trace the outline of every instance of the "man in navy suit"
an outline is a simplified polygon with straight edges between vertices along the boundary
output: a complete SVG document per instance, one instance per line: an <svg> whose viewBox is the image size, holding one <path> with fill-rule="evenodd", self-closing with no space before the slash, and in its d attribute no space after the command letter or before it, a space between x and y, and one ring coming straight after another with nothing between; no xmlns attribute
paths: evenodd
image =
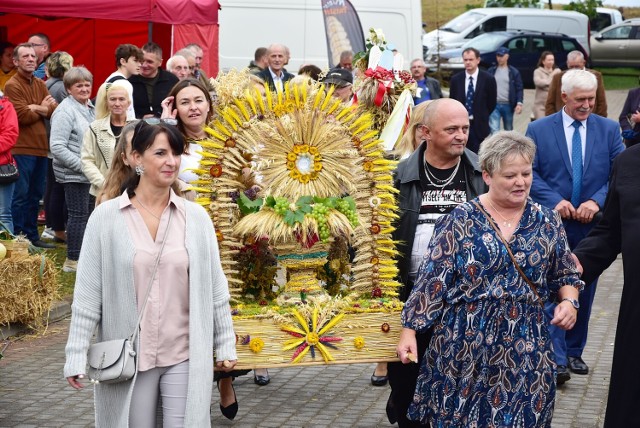
<svg viewBox="0 0 640 428"><path fill-rule="evenodd" d="M528 126L527 135L538 145L533 165L533 182L530 193L533 200L559 212L563 220L570 247L575 248L594 226L594 219L604 204L613 160L624 149L618 123L592 113L596 101L597 79L591 72L583 70L569 70L562 77L561 88L564 105L561 111L533 122ZM597 280L587 286L574 306L579 306L577 322L573 329L566 332L566 338L556 326L550 326L550 333L553 341L558 369L557 383L562 384L571 378L569 370L577 374L588 374L588 367L581 358L586 342L589 318ZM548 302L545 307L547 314L553 314L554 302Z"/></svg>
<svg viewBox="0 0 640 428"><path fill-rule="evenodd" d="M480 52L474 48L466 48L462 55L465 69L465 73L459 73L453 76L450 83L450 97L459 101L466 107L469 115L470 125L467 148L477 153L481 143L490 133L489 120L490 114L495 110L497 99L497 87L495 79L492 75L478 68L480 61Z"/></svg>
<svg viewBox="0 0 640 428"><path fill-rule="evenodd" d="M287 72L284 68L287 61L287 51L284 45L278 44L273 44L268 47L267 54L268 67L256 74L258 77L262 78L271 91L283 92L285 83L293 78L293 74Z"/></svg>

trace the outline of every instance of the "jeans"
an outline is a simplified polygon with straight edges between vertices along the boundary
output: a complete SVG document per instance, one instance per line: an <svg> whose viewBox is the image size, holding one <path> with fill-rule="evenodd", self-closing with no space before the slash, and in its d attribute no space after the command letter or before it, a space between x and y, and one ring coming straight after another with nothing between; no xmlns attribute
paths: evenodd
<svg viewBox="0 0 640 428"><path fill-rule="evenodd" d="M514 111L508 103L497 103L495 110L491 114L489 120L489 124L492 134L498 132L500 129L500 120L502 119L504 126L504 130L510 131L513 130L513 117Z"/></svg>
<svg viewBox="0 0 640 428"><path fill-rule="evenodd" d="M19 179L15 184L11 211L13 219L13 223L15 234L23 234L32 242L38 241L40 238L37 227L37 220L39 209L39 203L44 194L48 163L47 157L43 157L30 155L14 155L20 175Z"/></svg>
<svg viewBox="0 0 640 428"><path fill-rule="evenodd" d="M64 183L65 198L68 211L67 234L67 258L76 262L79 258L82 242L86 226L89 216L95 205L95 198L90 195L89 191L90 187L90 183Z"/></svg>
<svg viewBox="0 0 640 428"><path fill-rule="evenodd" d="M15 182L8 184L0 185L0 222L12 233L14 232L12 214L12 202L13 194L15 186ZM0 231L5 230L0 227Z"/></svg>

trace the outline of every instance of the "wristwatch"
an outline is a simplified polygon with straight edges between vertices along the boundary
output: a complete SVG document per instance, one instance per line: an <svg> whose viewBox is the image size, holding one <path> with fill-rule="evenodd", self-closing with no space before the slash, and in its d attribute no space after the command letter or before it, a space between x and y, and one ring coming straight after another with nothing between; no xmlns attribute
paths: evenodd
<svg viewBox="0 0 640 428"><path fill-rule="evenodd" d="M566 301L570 302L575 309L578 310L580 306L579 301L575 299L570 298L566 297L568 298L563 298L562 301Z"/></svg>

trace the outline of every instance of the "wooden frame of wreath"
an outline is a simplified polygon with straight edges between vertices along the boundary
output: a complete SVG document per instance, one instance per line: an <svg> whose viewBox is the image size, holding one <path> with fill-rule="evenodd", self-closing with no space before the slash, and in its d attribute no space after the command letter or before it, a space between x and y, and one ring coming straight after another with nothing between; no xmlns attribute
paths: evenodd
<svg viewBox="0 0 640 428"><path fill-rule="evenodd" d="M238 91L218 108L218 117L206 129L211 139L199 142L203 148L198 180L191 183L198 194L197 201L208 209L214 222L223 268L229 281L234 327L237 332L238 369L295 365L396 361L395 346L399 337L401 302L396 298L398 289L395 245L391 237L397 209L392 179L395 162L386 159L369 114L359 114L356 108L342 103L321 85L293 84L288 82L282 92L267 92L265 97L250 88ZM281 287L272 279L275 274L275 259L288 270L288 281ZM335 270L334 275L320 275L326 282L329 277L348 285L326 287L315 275L322 270ZM262 179L257 187L247 183L248 172ZM345 258L348 241L356 253L350 263ZM327 253L339 255L325 266ZM261 275L251 275L260 264Z"/></svg>

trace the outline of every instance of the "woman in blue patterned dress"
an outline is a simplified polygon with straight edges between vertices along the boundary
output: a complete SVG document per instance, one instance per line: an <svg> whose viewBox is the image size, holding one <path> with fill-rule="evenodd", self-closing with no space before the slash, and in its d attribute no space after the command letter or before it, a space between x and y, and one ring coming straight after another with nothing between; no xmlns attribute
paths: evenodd
<svg viewBox="0 0 640 428"><path fill-rule="evenodd" d="M479 154L483 177L490 191L474 200L460 205L438 222L413 290L402 312L403 329L397 351L403 363L408 364L416 353L415 334L434 326L434 335L422 363L413 402L408 411L409 418L435 427L550 427L555 395L555 364L542 303L552 297L560 301L551 323L565 329L571 329L576 319L578 294L584 285L579 279L559 214L532 202L528 197L532 181L532 163L536 148L531 140L515 132L499 132L483 142Z"/></svg>

